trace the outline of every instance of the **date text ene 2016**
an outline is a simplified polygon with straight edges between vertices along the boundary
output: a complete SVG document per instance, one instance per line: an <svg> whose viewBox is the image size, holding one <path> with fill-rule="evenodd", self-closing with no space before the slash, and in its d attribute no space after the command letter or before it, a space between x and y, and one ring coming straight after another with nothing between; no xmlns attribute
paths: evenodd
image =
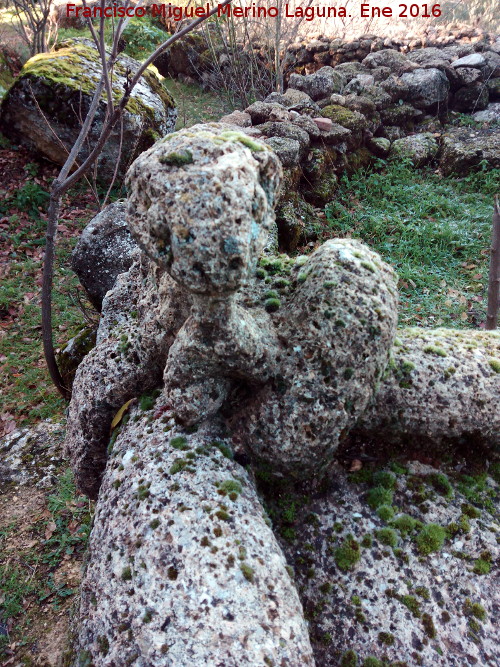
<svg viewBox="0 0 500 667"><path fill-rule="evenodd" d="M396 16L400 18L418 18L416 17L426 18L441 17L441 9L439 4L429 5L431 4L399 4L399 13L394 14L394 10L390 7L373 7L368 4L361 4L361 17L368 18L391 17Z"/></svg>

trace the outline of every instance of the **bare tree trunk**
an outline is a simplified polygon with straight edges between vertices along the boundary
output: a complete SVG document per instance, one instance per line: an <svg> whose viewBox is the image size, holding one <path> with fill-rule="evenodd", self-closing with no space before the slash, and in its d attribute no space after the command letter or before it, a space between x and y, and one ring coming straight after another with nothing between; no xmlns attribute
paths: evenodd
<svg viewBox="0 0 500 667"><path fill-rule="evenodd" d="M491 257L490 262L488 288L488 297L487 316L485 326L485 330L493 330L497 327L500 302L500 211L498 198L495 198L492 227Z"/></svg>

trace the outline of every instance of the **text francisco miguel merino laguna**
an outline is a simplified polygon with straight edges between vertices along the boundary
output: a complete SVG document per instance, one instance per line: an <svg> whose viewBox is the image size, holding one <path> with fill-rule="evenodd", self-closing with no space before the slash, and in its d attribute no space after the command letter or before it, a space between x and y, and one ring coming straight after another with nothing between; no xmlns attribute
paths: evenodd
<svg viewBox="0 0 500 667"><path fill-rule="evenodd" d="M195 7L191 6L181 7L170 4L153 4L149 7L119 6L115 4L107 6L103 9L99 6L88 7L67 3L66 17L105 18L122 17L126 16L133 17L144 17L148 12L148 8L153 17L158 16L178 21L188 18L195 18L207 16L212 9L208 3L202 7ZM303 18L310 21L317 17L326 18L347 17L346 7L321 6L295 7L284 4L281 13L286 17ZM261 18L276 18L280 12L278 7L272 5L264 7L253 5L243 7L217 4L217 16Z"/></svg>

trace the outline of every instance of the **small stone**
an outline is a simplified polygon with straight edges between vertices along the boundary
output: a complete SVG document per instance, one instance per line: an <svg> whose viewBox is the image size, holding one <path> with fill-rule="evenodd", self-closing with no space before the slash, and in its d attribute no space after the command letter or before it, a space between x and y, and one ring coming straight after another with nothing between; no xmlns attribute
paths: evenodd
<svg viewBox="0 0 500 667"><path fill-rule="evenodd" d="M312 119L316 124L320 130L322 130L327 131L331 129L333 125L333 121L331 119L322 117L317 117Z"/></svg>

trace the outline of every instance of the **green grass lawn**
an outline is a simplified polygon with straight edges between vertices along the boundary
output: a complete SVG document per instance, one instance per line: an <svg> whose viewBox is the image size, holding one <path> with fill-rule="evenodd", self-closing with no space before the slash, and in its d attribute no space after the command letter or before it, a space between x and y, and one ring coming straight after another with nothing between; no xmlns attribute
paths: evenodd
<svg viewBox="0 0 500 667"><path fill-rule="evenodd" d="M379 252L386 261L395 267L399 275L400 303L400 324L476 328L485 318L488 266L494 195L500 190L500 170L484 171L461 179L443 178L430 169L415 170L411 165L401 163L384 165L380 162L375 170L360 171L349 177L343 177L335 200L325 208L326 222L323 238L348 235L362 240Z"/></svg>

